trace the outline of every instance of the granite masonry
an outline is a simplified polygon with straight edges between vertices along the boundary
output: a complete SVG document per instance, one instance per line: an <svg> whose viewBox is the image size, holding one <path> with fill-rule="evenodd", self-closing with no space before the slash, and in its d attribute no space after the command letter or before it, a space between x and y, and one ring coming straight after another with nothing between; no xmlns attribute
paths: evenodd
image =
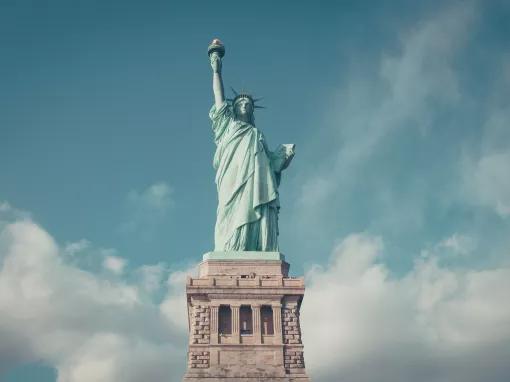
<svg viewBox="0 0 510 382"><path fill-rule="evenodd" d="M200 381L215 382L237 381L248 382L262 381L275 382L310 382L305 370L303 346L301 335L299 312L305 289L303 278L288 277L289 264L284 260L284 256L277 252L250 252L213 252L206 254L199 268L198 278L188 277L186 289L188 306L189 336L188 367L183 382L196 382Z"/></svg>

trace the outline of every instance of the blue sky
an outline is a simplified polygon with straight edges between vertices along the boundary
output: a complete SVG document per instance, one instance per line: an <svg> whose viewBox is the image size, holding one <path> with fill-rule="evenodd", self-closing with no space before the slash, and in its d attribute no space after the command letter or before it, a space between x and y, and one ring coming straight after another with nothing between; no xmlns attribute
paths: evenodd
<svg viewBox="0 0 510 382"><path fill-rule="evenodd" d="M104 381L128 380L117 371L125 363L151 367L162 375L183 373L186 336L181 317L183 277L213 244L216 197L212 159L214 147L207 113L212 103L211 72L205 50L212 37L222 38L227 50L223 68L225 84L264 98L265 109L256 112L257 124L273 147L281 143L297 143L297 154L281 185L280 244L295 274L306 274L314 302L336 301L338 321L322 325L334 331L343 325L336 354L357 348L339 361L318 356L324 343L309 340L330 338L313 325L313 299L303 313L306 356L311 375L328 382L341 374L357 381L372 380L371 367L362 372L356 365L374 360L363 333L372 333L381 347L394 349L395 359L385 360L387 380L476 380L503 381L510 372L493 354L510 354L510 305L501 290L508 288L510 229L510 132L509 128L510 64L510 7L506 1L476 2L283 2L53 1L3 1L0 7L0 230L0 286L0 313L0 375L7 381L81 381L104 372ZM66 317L77 291L86 284L86 320ZM474 374L467 361L450 360L460 350L480 361L493 362L493 372ZM101 366L91 356L128 343L135 349ZM46 295L17 294L25 284L52 291ZM392 338L379 335L377 321L388 322ZM420 322L402 334L394 321L405 325ZM35 327L30 339L23 335L24 327ZM443 326L452 320L465 331ZM403 367L397 361L402 354L410 355ZM393 313L377 301L387 298ZM156 329L146 331L146 316ZM422 350L411 353L401 343ZM92 293L109 295L99 302ZM373 292L367 285L378 285L376 297ZM345 314L345 306L360 314ZM67 287L65 297L57 292ZM487 311L483 317L472 312Z"/></svg>

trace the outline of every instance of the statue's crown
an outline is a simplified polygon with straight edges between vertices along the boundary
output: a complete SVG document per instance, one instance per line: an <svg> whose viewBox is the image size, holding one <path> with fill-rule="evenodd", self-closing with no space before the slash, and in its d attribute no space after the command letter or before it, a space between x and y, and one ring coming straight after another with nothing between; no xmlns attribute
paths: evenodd
<svg viewBox="0 0 510 382"><path fill-rule="evenodd" d="M255 98L250 94L246 92L242 91L243 92L238 92L231 87L231 89L234 94L234 98L232 99L228 99L232 104L233 105L234 105L242 99L246 99L250 101L252 104L254 108L264 108L264 106L262 106L256 105L256 102L261 100L263 98Z"/></svg>

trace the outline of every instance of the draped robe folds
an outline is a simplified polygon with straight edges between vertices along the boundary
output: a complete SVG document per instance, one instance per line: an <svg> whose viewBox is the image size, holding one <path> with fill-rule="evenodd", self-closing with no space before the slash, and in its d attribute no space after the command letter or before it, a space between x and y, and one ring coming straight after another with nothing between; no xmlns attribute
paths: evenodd
<svg viewBox="0 0 510 382"><path fill-rule="evenodd" d="M278 186L280 174L275 172L271 164L272 154L267 148L263 134L253 125L235 119L232 107L226 101L218 110L214 104L210 111L215 142L217 146L213 164L216 171L216 180L218 195L218 202L217 217L215 229L215 251L240 251L244 250L261 251L278 251L278 217L279 203Z"/></svg>

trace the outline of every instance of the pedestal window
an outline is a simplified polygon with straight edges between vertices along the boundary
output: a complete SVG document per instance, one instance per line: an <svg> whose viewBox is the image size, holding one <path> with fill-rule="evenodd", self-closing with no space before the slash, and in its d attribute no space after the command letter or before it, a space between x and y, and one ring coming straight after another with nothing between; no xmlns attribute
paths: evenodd
<svg viewBox="0 0 510 382"><path fill-rule="evenodd" d="M262 306L261 309L261 331L263 335L274 335L273 313L272 307L270 306Z"/></svg>
<svg viewBox="0 0 510 382"><path fill-rule="evenodd" d="M252 310L250 306L246 305L242 305L240 308L240 334L243 335L252 335L253 333L253 323Z"/></svg>
<svg viewBox="0 0 510 382"><path fill-rule="evenodd" d="M230 306L226 305L221 305L218 310L218 333L221 335L231 335L232 333L232 314Z"/></svg>

